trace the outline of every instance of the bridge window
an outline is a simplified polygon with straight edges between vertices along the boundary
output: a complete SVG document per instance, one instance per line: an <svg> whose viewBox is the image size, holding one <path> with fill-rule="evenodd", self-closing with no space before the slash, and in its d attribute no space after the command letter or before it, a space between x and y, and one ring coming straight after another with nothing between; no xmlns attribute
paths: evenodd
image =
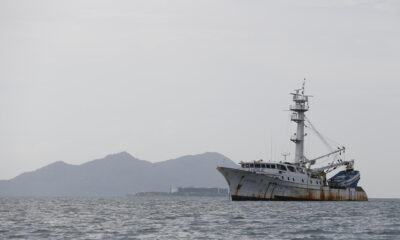
<svg viewBox="0 0 400 240"><path fill-rule="evenodd" d="M246 164L245 167L248 168L250 167L250 164Z"/></svg>
<svg viewBox="0 0 400 240"><path fill-rule="evenodd" d="M283 165L277 164L277 168L284 171L287 171L286 167Z"/></svg>
<svg viewBox="0 0 400 240"><path fill-rule="evenodd" d="M261 168L265 168L266 167L265 164L261 164Z"/></svg>
<svg viewBox="0 0 400 240"><path fill-rule="evenodd" d="M250 164L250 168L254 168L254 164Z"/></svg>
<svg viewBox="0 0 400 240"><path fill-rule="evenodd" d="M296 172L295 168L292 166L287 166L288 169L292 172Z"/></svg>
<svg viewBox="0 0 400 240"><path fill-rule="evenodd" d="M273 163L271 166L272 169L275 169L275 165Z"/></svg>
<svg viewBox="0 0 400 240"><path fill-rule="evenodd" d="M266 164L266 168L271 168L270 164Z"/></svg>
<svg viewBox="0 0 400 240"><path fill-rule="evenodd" d="M255 168L260 168L260 164L255 164Z"/></svg>

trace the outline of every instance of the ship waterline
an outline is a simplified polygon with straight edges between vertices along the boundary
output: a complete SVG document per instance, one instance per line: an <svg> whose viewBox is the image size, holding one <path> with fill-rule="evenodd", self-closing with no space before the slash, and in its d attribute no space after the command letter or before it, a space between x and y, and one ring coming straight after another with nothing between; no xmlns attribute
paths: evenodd
<svg viewBox="0 0 400 240"><path fill-rule="evenodd" d="M308 184L308 179L304 185L304 183L288 181L281 179L279 175L268 175L261 173L253 172L239 169L223 167L218 167L217 169L225 178L228 184L231 198L235 201L248 200L262 201L275 200L283 200L302 201L306 200L323 201L367 201L368 199L366 192L361 187L343 188L332 188L323 184Z"/></svg>

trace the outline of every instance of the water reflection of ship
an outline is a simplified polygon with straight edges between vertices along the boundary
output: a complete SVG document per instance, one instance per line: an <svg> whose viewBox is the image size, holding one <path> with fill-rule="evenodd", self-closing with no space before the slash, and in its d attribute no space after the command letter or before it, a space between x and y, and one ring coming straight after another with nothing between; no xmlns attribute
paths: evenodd
<svg viewBox="0 0 400 240"><path fill-rule="evenodd" d="M346 200L364 201L368 200L366 193L361 187L357 186L360 176L359 171L354 170L354 160L346 161L340 157L345 153L345 147L339 147L334 151L331 147L331 152L316 158L308 159L304 154L304 139L305 135L304 130L306 121L308 127L314 131L324 144L329 145L321 134L320 134L306 117L305 112L309 110L308 100L309 96L304 94L304 82L303 87L292 92L294 105L290 106L290 110L292 111L291 120L297 124L297 132L289 139L295 143L295 157L293 162L286 162L286 153L284 162L264 162L263 160L240 163L240 168L236 168L218 167L217 169L225 178L228 184L230 193L232 200ZM332 162L327 165L314 168L311 167L319 160L330 156L334 157ZM327 174L337 169L339 167L344 167L346 168L327 180Z"/></svg>

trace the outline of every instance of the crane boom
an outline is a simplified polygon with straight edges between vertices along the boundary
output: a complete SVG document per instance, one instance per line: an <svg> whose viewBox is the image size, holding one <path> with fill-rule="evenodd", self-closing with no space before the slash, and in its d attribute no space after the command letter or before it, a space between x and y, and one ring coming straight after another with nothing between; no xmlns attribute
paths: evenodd
<svg viewBox="0 0 400 240"><path fill-rule="evenodd" d="M340 152L345 151L345 147L341 147L343 148L340 148L332 152L321 156L310 160L308 161L315 161L325 157L328 157L333 154Z"/></svg>
<svg viewBox="0 0 400 240"><path fill-rule="evenodd" d="M323 155L313 159L309 159L305 158L303 159L302 163L306 163L310 164L310 166L315 164L316 160L318 160L325 157L328 157L333 154L340 152L345 151L345 147L341 147L343 148L339 148L336 150L327 154Z"/></svg>
<svg viewBox="0 0 400 240"><path fill-rule="evenodd" d="M312 169L315 171L319 172L323 172L325 170L335 168L339 166L345 165L349 168L352 168L354 164L354 160L350 160L352 161L345 161L339 162L335 164L333 164L326 166L318 168Z"/></svg>

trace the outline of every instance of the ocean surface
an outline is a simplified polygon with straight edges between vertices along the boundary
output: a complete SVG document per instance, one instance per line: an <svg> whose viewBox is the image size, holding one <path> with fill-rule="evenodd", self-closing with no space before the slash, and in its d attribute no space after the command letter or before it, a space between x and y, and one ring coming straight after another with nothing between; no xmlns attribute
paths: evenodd
<svg viewBox="0 0 400 240"><path fill-rule="evenodd" d="M87 198L0 198L0 239L184 239L365 239L400 239L400 199L372 199L367 202L232 202L226 198L210 197L193 197L148 196L144 197Z"/></svg>

